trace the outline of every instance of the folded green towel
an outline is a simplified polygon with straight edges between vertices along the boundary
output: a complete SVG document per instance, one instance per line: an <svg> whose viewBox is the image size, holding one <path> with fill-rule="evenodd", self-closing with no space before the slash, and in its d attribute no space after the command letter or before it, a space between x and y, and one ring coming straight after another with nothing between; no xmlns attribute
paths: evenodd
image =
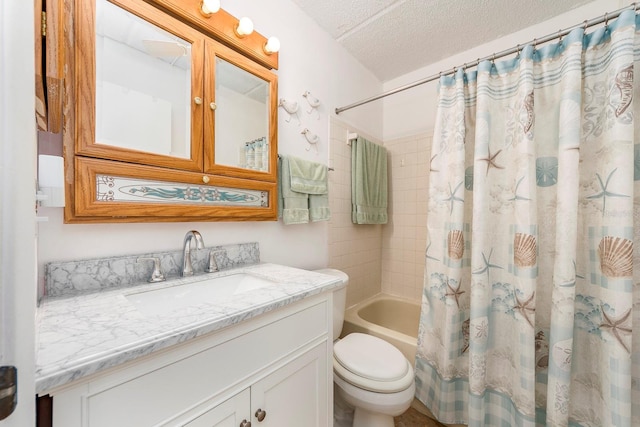
<svg viewBox="0 0 640 427"><path fill-rule="evenodd" d="M388 219L387 212L387 156L386 149L359 136L352 144L352 223L357 224L386 224Z"/></svg>
<svg viewBox="0 0 640 427"><path fill-rule="evenodd" d="M289 156L287 159L289 164L289 168L291 181L291 188L293 191L310 194L327 194L328 190L327 167L324 165Z"/></svg>
<svg viewBox="0 0 640 427"><path fill-rule="evenodd" d="M278 207L279 217L283 218L285 225L307 223L310 221L321 221L330 219L328 191L327 169L325 165L306 161L287 156L281 156L279 161L278 174Z"/></svg>
<svg viewBox="0 0 640 427"><path fill-rule="evenodd" d="M317 195L311 194L313 195L309 195L309 214L311 221L315 222L318 221L328 221L331 216L330 214L328 194L321 194Z"/></svg>

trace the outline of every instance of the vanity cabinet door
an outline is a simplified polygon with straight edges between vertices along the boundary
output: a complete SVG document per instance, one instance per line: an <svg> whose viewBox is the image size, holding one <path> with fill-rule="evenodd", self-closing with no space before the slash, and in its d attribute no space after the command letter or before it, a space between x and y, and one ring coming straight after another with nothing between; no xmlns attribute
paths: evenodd
<svg viewBox="0 0 640 427"><path fill-rule="evenodd" d="M241 426L243 421L247 423L250 418L249 403L250 405L250 390L246 389L223 403L197 417L183 426L186 427L237 427Z"/></svg>
<svg viewBox="0 0 640 427"><path fill-rule="evenodd" d="M205 46L205 80L206 106L204 113L204 173L273 182L276 180L275 167L277 160L276 138L277 122L277 76L270 71L231 49L213 40L207 40Z"/></svg>
<svg viewBox="0 0 640 427"><path fill-rule="evenodd" d="M251 386L251 401L252 425L262 427L324 427L330 425L328 417L332 412L329 408L329 383L326 371L328 366L327 359L327 343L325 342L312 348L292 361Z"/></svg>

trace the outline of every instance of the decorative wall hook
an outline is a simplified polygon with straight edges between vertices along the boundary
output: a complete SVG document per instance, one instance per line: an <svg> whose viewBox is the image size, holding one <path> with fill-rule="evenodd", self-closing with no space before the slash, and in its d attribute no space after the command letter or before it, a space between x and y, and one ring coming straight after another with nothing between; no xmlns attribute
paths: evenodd
<svg viewBox="0 0 640 427"><path fill-rule="evenodd" d="M299 125L300 124L300 120L298 116L297 112L299 108L299 104L295 101L290 101L286 99L282 98L280 98L279 103L278 105L284 109L289 115L288 119L285 119L286 122L290 122L292 116L295 115L298 120Z"/></svg>
<svg viewBox="0 0 640 427"><path fill-rule="evenodd" d="M312 145L316 148L316 152L318 152L317 143L319 140L319 136L315 134L310 132L309 129L305 128L301 132L305 137L309 144L305 151L309 151Z"/></svg>
<svg viewBox="0 0 640 427"><path fill-rule="evenodd" d="M305 91L302 95L307 101L310 107L310 109L306 112L310 114L315 109L318 115L318 120L320 117L320 115L317 109L321 103L320 100L313 96L309 91Z"/></svg>

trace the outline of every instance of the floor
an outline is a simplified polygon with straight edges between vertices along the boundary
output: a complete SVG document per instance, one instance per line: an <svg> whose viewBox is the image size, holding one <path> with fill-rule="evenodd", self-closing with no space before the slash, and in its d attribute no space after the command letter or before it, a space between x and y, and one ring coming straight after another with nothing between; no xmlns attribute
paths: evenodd
<svg viewBox="0 0 640 427"><path fill-rule="evenodd" d="M411 406L406 412L399 416L394 418L394 423L395 427L444 427L443 425L433 420L422 414Z"/></svg>

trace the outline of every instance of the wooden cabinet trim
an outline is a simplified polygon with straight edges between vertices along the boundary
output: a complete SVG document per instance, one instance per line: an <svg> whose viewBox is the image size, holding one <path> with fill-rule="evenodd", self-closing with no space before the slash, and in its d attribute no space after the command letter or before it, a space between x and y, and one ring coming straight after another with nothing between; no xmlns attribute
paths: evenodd
<svg viewBox="0 0 640 427"><path fill-rule="evenodd" d="M205 85L214 84L213 80L205 78L205 44L217 43L222 52L221 57L228 58L243 68L250 68L250 72L263 76L270 84L270 121L269 125L270 159L270 170L266 172L211 164L213 144L206 144L204 136L208 130L213 131L213 116L203 114L208 103L203 103L193 115L196 119L192 121L192 138L196 137L197 143L192 142L192 159L180 159L168 156L152 155L149 162L147 153L95 143L95 58L94 45L95 5L93 1L59 0L62 4L59 22L63 45L58 54L64 63L63 122L63 147L65 162L65 200L64 223L227 221L277 220L277 76L234 51L208 38L216 33L207 30L205 35L199 33L196 26L177 21L171 25L158 25L193 44L197 63L203 66L192 67L192 84L198 87L192 92L203 94L207 98ZM142 205L133 208L129 203L114 215L112 210L98 204L87 195L95 192L95 178L85 177L77 162L88 162L92 159L99 162L106 157L121 176L124 170L133 177L143 177L146 171L152 170L151 175L159 178L178 177L188 183L200 180L205 173L211 177L213 185L226 185L237 188L269 191L269 208L261 208L172 206ZM171 8L164 7L165 1L108 0L133 12L149 12L155 25L167 10L184 6L172 4ZM144 156L146 165L133 165ZM180 14L172 12L172 16L180 18Z"/></svg>
<svg viewBox="0 0 640 427"><path fill-rule="evenodd" d="M204 187L203 174L180 171L170 171L150 166L142 166L88 158L76 157L75 168L77 172L75 208L80 220L86 215L124 220L125 219L145 218L147 222L183 221L187 219L196 218L200 221L259 220L277 220L277 190L276 183L258 182L227 177L209 176L210 180L206 185L268 192L268 207L220 206L202 206L190 203L172 205L149 202L109 202L96 200L97 186L96 175L105 174L167 182L177 182L191 184L195 187Z"/></svg>

